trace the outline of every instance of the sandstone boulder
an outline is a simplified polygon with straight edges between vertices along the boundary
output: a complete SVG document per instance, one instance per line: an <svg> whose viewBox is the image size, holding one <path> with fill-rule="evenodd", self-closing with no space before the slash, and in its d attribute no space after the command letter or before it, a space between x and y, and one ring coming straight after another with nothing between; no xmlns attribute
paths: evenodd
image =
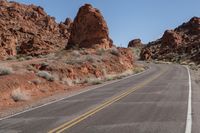
<svg viewBox="0 0 200 133"><path fill-rule="evenodd" d="M106 49L111 47L112 45L112 41L109 37L109 33L107 24L102 15L98 9L94 8L89 4L86 4L80 8L76 17L73 23L71 33L70 38L66 47L67 49L74 48L102 48Z"/></svg>
<svg viewBox="0 0 200 133"><path fill-rule="evenodd" d="M172 30L169 30L165 31L165 32L161 40L162 42L162 47L176 48L181 45L182 41L182 38L179 34Z"/></svg>
<svg viewBox="0 0 200 133"><path fill-rule="evenodd" d="M152 56L152 53L150 49L146 48L144 50L143 48L140 54L141 54L141 59L144 60L151 60Z"/></svg>
<svg viewBox="0 0 200 133"><path fill-rule="evenodd" d="M137 48L142 48L143 46L143 45L140 39L135 39L131 41L130 41L128 45L128 47Z"/></svg>

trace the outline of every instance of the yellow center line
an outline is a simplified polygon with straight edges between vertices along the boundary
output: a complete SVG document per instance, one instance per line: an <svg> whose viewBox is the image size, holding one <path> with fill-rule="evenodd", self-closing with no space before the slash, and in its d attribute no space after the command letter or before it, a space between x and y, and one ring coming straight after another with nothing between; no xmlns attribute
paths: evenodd
<svg viewBox="0 0 200 133"><path fill-rule="evenodd" d="M60 133L64 131L86 119L96 113L107 107L112 104L127 96L133 92L139 89L140 88L144 87L145 85L156 79L164 73L166 71L161 72L161 73L142 83L133 88L131 88L120 94L111 98L108 100L104 102L98 106L79 116L75 118L70 121L63 124L56 128L49 131L48 133Z"/></svg>

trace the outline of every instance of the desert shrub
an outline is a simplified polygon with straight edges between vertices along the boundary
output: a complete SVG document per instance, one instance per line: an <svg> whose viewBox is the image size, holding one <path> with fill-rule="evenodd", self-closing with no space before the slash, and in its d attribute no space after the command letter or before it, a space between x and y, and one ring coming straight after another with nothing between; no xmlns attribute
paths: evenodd
<svg viewBox="0 0 200 133"><path fill-rule="evenodd" d="M25 58L24 57L20 57L19 59L18 57L18 61L25 61Z"/></svg>
<svg viewBox="0 0 200 133"><path fill-rule="evenodd" d="M42 55L39 55L36 57L40 58L44 58L46 56Z"/></svg>
<svg viewBox="0 0 200 133"><path fill-rule="evenodd" d="M94 57L91 55L87 55L85 60L91 63L94 63L96 61Z"/></svg>
<svg viewBox="0 0 200 133"><path fill-rule="evenodd" d="M33 84L37 85L41 83L41 80L39 79L35 79L30 82L35 83Z"/></svg>
<svg viewBox="0 0 200 133"><path fill-rule="evenodd" d="M110 49L110 53L116 56L119 56L120 54L117 48L114 47Z"/></svg>
<svg viewBox="0 0 200 133"><path fill-rule="evenodd" d="M8 67L0 66L0 76L4 75L8 75L12 73L13 72L12 68Z"/></svg>
<svg viewBox="0 0 200 133"><path fill-rule="evenodd" d="M84 60L78 59L70 59L64 62L67 64L73 65L77 64L81 64L85 61Z"/></svg>
<svg viewBox="0 0 200 133"><path fill-rule="evenodd" d="M26 55L25 60L30 60L34 58L31 56L27 56Z"/></svg>
<svg viewBox="0 0 200 133"><path fill-rule="evenodd" d="M102 79L100 78L87 78L85 81L85 83L88 83L94 85L101 84L102 83Z"/></svg>
<svg viewBox="0 0 200 133"><path fill-rule="evenodd" d="M69 86L73 86L74 85L72 80L68 78L64 78L63 80L62 78L62 83L68 85Z"/></svg>
<svg viewBox="0 0 200 133"><path fill-rule="evenodd" d="M107 81L110 81L115 79L116 75L114 75L108 74L110 75L106 75L105 78Z"/></svg>
<svg viewBox="0 0 200 133"><path fill-rule="evenodd" d="M19 88L17 89L12 91L11 96L12 99L16 102L21 101L25 101L29 99L29 95L25 92L23 91Z"/></svg>
<svg viewBox="0 0 200 133"><path fill-rule="evenodd" d="M15 56L11 56L6 59L7 60L15 60L17 58Z"/></svg>
<svg viewBox="0 0 200 133"><path fill-rule="evenodd" d="M73 51L72 52L72 56L79 57L80 57L80 52L76 50L75 50Z"/></svg>
<svg viewBox="0 0 200 133"><path fill-rule="evenodd" d="M80 84L81 82L81 80L80 79L77 79L73 80L73 83L76 84Z"/></svg>
<svg viewBox="0 0 200 133"><path fill-rule="evenodd" d="M54 81L55 79L51 74L46 71L39 71L37 74L38 76L43 78L49 81Z"/></svg>
<svg viewBox="0 0 200 133"><path fill-rule="evenodd" d="M96 53L96 54L101 56L105 53L105 49L101 48L97 50Z"/></svg>
<svg viewBox="0 0 200 133"><path fill-rule="evenodd" d="M144 71L146 69L142 67L137 67L133 69L134 74L135 73L138 73Z"/></svg>
<svg viewBox="0 0 200 133"><path fill-rule="evenodd" d="M37 72L38 71L35 67L31 65L27 65L27 69L28 71L32 71Z"/></svg>
<svg viewBox="0 0 200 133"><path fill-rule="evenodd" d="M133 71L131 70L127 70L120 74L121 77L129 76L129 75L133 74Z"/></svg>
<svg viewBox="0 0 200 133"><path fill-rule="evenodd" d="M139 59L140 57L141 49L139 48L131 48L132 51L134 56Z"/></svg>
<svg viewBox="0 0 200 133"><path fill-rule="evenodd" d="M47 67L49 64L46 62L42 62L41 65L43 67Z"/></svg>

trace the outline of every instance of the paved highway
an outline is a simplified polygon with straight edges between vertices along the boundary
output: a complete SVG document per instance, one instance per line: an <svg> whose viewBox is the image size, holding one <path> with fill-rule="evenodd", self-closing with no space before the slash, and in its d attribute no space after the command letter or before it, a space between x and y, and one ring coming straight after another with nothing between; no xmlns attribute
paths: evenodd
<svg viewBox="0 0 200 133"><path fill-rule="evenodd" d="M91 90L59 101L39 108L16 115L6 119L0 120L0 133L45 133L47 132L52 133L56 132L77 133L200 133L200 127L192 120L193 98L188 70L184 67L179 65L164 65L151 65L151 68L143 73L109 84ZM200 96L196 94L195 96Z"/></svg>

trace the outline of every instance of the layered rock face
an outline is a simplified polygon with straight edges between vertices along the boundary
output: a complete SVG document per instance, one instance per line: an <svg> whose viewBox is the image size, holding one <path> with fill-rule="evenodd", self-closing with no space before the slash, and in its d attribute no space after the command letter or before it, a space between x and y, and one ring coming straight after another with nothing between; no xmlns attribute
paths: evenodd
<svg viewBox="0 0 200 133"><path fill-rule="evenodd" d="M128 47L137 48L142 48L143 46L142 41L141 43L141 39L135 39L131 41L130 41L128 45Z"/></svg>
<svg viewBox="0 0 200 133"><path fill-rule="evenodd" d="M68 49L73 48L102 48L106 49L111 47L112 45L112 41L109 37L109 33L107 25L103 17L98 9L94 8L89 4L86 4L80 8L76 17L73 23L71 31L71 35L66 48Z"/></svg>
<svg viewBox="0 0 200 133"><path fill-rule="evenodd" d="M200 18L198 17L192 17L189 22L184 23L178 27L173 30L167 30L164 34L162 38L150 43L144 48L142 53L141 54L141 58L144 59L144 53L148 53L149 58L147 59L155 59L168 61L179 62L185 61L190 60L188 61L193 61L198 64L200 64Z"/></svg>
<svg viewBox="0 0 200 133"><path fill-rule="evenodd" d="M0 3L0 58L4 58L8 56L13 56L17 54L37 55L51 53L64 48L69 38L69 30L71 26L71 21L68 20L64 23L57 24L55 21L55 18L51 17L44 12L43 8L38 6L32 5L25 5L14 2L9 2L5 0L1 0Z"/></svg>

